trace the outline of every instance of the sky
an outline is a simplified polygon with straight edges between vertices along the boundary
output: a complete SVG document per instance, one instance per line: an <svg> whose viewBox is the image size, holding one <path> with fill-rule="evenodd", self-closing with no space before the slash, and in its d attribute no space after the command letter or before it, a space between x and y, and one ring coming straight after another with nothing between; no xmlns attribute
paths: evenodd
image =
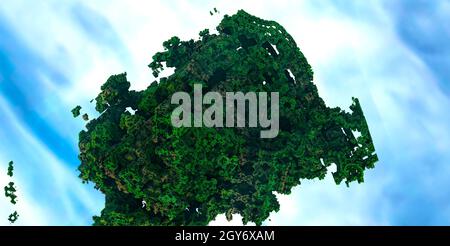
<svg viewBox="0 0 450 246"><path fill-rule="evenodd" d="M0 183L2 187L12 179L5 174L9 160L15 161L15 173L13 179L18 189L18 203L13 207L6 198L0 199L0 225L10 225L6 217L15 210L20 213L19 220L13 225L91 225L93 215L98 215L104 205L104 196L91 185L82 184L78 176L78 132L84 128L82 119L73 119L70 109L79 104L93 116L95 108L88 102L100 92L100 87L110 75L126 72L134 90L145 89L154 79L148 66L154 53L162 50L162 42L175 35L184 40L198 37L199 31L217 26L224 14L232 14L241 9L264 19L277 21L292 35L314 70L314 83L328 106L348 109L352 97L359 98L367 120L379 159L375 169L367 170L364 184L351 183L350 187L335 184L330 174L323 180L305 180L288 195L278 195L281 206L279 212L271 214L265 225L450 225L450 41L450 1L398 0L359 1L355 0L256 1L192 1L46 0L38 1L16 0L2 0L0 7L0 169ZM240 225L239 216L229 223L221 214L211 225ZM211 17L209 11L215 7L221 12Z"/></svg>

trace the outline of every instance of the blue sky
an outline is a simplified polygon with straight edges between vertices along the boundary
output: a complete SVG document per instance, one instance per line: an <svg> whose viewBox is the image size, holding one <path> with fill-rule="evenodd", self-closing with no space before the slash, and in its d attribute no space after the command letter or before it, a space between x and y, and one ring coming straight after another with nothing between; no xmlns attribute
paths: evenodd
<svg viewBox="0 0 450 246"><path fill-rule="evenodd" d="M223 14L234 14L239 8L263 18L278 21L292 35L314 69L316 84L327 105L348 108L352 96L359 97L366 115L380 161L373 170L366 172L364 184L357 184L336 186L330 175L324 180L305 181L289 195L279 196L281 211L272 214L266 225L450 225L450 85L450 1L393 1L321 0L299 1L135 1L105 1L46 0L42 1L4 0L0 6L0 164L5 171L9 160L16 161L15 180L20 193L17 206L10 205L6 199L0 199L0 225L8 225L7 217L15 208L21 214L17 225L89 225L92 215L99 214L104 204L104 197L90 185L82 185L77 176L77 137L84 124L81 120L72 118L70 109L79 104L91 114L94 108L88 102L97 95L103 82L111 75L126 71L134 89L143 89L154 79L147 66L153 54L162 49L162 42L176 34L183 39L195 38L200 30L217 25ZM211 17L208 11L217 6L222 15ZM9 183L9 179L4 171L0 175L1 184ZM220 216L212 224L225 224L224 216ZM238 219L227 224L240 224Z"/></svg>

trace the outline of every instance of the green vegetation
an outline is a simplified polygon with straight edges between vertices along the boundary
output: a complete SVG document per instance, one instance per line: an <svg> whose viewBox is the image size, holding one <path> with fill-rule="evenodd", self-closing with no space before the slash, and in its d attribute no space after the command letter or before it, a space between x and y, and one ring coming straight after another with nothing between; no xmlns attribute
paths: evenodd
<svg viewBox="0 0 450 246"><path fill-rule="evenodd" d="M14 164L13 161L10 161L8 164L8 168L7 175L11 177L13 176L13 169L14 171L13 164Z"/></svg>
<svg viewBox="0 0 450 246"><path fill-rule="evenodd" d="M17 203L16 198L17 200L17 195L15 194L17 190L16 190L14 182L9 182L7 186L4 187L5 197L10 199L10 202L14 205ZM14 166L13 167L14 163L15 162L11 161L8 164L8 166L7 175L11 177L13 176ZM9 215L8 220L12 223L13 223L17 220L19 216L16 210L15 212Z"/></svg>
<svg viewBox="0 0 450 246"><path fill-rule="evenodd" d="M358 100L354 98L349 113L337 108L329 108L319 96L313 81L313 71L292 37L277 22L264 20L240 11L232 16L225 16L217 28L218 34L212 34L207 30L202 31L198 40L182 41L176 36L163 43L164 51L155 54L149 66L156 78L165 67L175 67L175 73L152 83L143 91L131 90L125 73L111 76L101 88L101 92L96 99L96 108L100 116L87 122L86 129L79 133L80 178L85 182L95 182L95 187L106 195L105 207L99 216L94 217L94 225L206 225L218 215L225 213L229 220L236 212L242 215L244 223L253 222L260 226L268 217L270 212L279 211L279 204L274 192L287 194L304 179L324 179L329 166L334 163L338 169L332 174L337 184L355 181L362 182L365 169L374 167L377 158L368 127ZM170 103L171 95L179 90L193 94L193 83L202 83L204 91L278 92L280 96L280 131L277 137L272 139L260 139L260 128L176 128L171 125L171 113L175 106ZM361 136L355 137L354 132L359 132ZM147 204L143 209L142 200Z"/></svg>
<svg viewBox="0 0 450 246"><path fill-rule="evenodd" d="M14 182L9 182L7 186L4 187L5 195L5 197L10 198L10 201L12 204L16 204L16 200L17 196L15 194L16 190L17 191L14 186Z"/></svg>
<svg viewBox="0 0 450 246"><path fill-rule="evenodd" d="M78 117L80 114L81 108L82 110L81 106L77 105L79 106L77 106L71 110L72 113L74 118Z"/></svg>
<svg viewBox="0 0 450 246"><path fill-rule="evenodd" d="M14 222L18 219L19 215L17 212L18 211L14 211L13 213L9 215L8 220L12 223L16 223Z"/></svg>

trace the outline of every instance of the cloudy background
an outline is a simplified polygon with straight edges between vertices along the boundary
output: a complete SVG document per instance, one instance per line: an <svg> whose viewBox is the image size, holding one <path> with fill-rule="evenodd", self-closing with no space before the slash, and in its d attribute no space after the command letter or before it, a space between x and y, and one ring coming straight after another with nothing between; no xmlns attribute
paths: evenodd
<svg viewBox="0 0 450 246"><path fill-rule="evenodd" d="M450 219L450 46L450 1L393 1L321 0L299 1L140 1L2 0L0 6L0 169L0 183L3 187L11 179L5 174L8 160L14 160L16 171L13 178L19 190L17 206L11 206L6 198L0 199L0 225L8 225L7 216L16 209L20 215L17 225L90 225L92 215L98 215L104 204L104 197L90 185L82 185L77 176L77 136L83 125L82 120L72 118L70 111L78 103L90 112L94 109L88 102L97 95L103 82L111 75L126 71L134 89L143 89L154 79L147 67L153 54L162 49L162 42L175 35L183 39L196 38L199 31L217 25L224 14L234 14L239 8L265 19L276 20L293 36L315 71L315 82L327 105L348 108L352 96L359 97L367 119L380 160L374 169L366 172L364 184L357 184L336 186L330 175L324 180L305 181L288 196L280 196L281 209L268 220L266 225L450 225ZM216 6L221 15L210 16L208 12ZM224 215L211 224L225 224ZM230 224L240 223L237 219Z"/></svg>

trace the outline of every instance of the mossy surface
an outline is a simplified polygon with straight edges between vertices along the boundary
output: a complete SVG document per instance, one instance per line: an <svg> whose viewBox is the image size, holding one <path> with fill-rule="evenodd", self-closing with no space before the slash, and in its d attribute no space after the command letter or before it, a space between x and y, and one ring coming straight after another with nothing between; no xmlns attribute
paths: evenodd
<svg viewBox="0 0 450 246"><path fill-rule="evenodd" d="M96 109L101 115L88 122L86 128L79 135L80 161L80 177L85 181L92 181L106 196L106 203L101 215L94 217L95 225L206 225L218 215L225 213L229 220L236 212L242 215L244 223L253 222L259 225L268 217L270 212L279 210L279 204L274 192L287 194L304 179L324 178L330 165L335 163L338 169L333 174L336 183L363 182L364 171L368 168L373 168L377 158L368 127L358 100L354 97L350 114L338 108L328 108L320 97L313 81L313 70L291 36L276 22L263 20L240 10L236 15L225 16L217 28L218 34L210 34L208 30L201 31L199 40L182 41L176 36L163 43L164 51L155 54L149 66L156 78L165 67L175 67L175 73L150 84L144 91L132 91L125 73L111 76L101 88L101 92L96 99ZM175 106L170 103L171 95L179 90L192 94L194 83L202 83L204 91L280 92L280 131L277 137L272 139L260 139L261 128L199 128L173 127L171 123L171 113ZM355 131L361 134L357 137L353 136ZM143 209L142 200L147 204ZM133 109L133 114L127 108Z"/></svg>

